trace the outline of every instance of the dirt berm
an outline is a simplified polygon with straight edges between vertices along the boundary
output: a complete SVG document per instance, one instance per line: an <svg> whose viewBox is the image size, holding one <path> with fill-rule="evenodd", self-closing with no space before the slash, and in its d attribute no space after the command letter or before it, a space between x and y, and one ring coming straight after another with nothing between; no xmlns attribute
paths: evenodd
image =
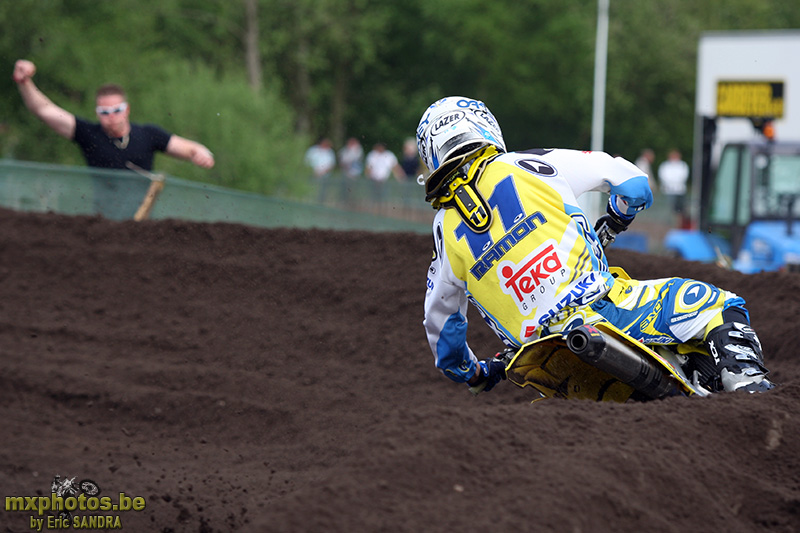
<svg viewBox="0 0 800 533"><path fill-rule="evenodd" d="M800 274L774 273L746 276L716 267L611 249L609 258L639 280L676 275L708 281L745 297L778 389L762 395L722 394L709 398L672 398L659 402L615 404L557 400L529 403L528 394L506 382L477 398L436 371L420 322L432 239L424 235L257 229L234 225L164 221L139 223L0 210L0 491L4 497L49 495L53 475L93 479L106 497L144 498L145 510L76 512L74 516L109 515L130 532L406 532L486 531L576 533L611 532L800 532ZM471 313L470 342L483 357L499 351L501 345L477 315ZM1 511L2 532L31 531L32 510Z"/></svg>

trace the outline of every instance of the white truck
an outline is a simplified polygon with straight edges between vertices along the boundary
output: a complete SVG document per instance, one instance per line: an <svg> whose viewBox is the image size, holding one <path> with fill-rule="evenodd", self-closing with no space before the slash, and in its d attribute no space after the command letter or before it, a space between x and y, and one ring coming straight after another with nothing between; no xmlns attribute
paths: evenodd
<svg viewBox="0 0 800 533"><path fill-rule="evenodd" d="M770 31L705 32L699 40L696 89L696 109L691 191L691 214L697 229L669 231L664 243L667 250L687 259L705 261L726 261L744 273L800 266L800 108L800 30L775 30Z"/></svg>

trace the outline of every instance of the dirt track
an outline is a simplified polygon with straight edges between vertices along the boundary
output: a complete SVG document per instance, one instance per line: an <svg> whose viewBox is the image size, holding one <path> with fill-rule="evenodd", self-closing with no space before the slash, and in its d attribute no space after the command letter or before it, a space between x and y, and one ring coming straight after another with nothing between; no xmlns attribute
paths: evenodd
<svg viewBox="0 0 800 533"><path fill-rule="evenodd" d="M739 275L708 266L613 250L610 259L640 279L680 275L714 283L745 296L778 390L760 396L721 394L707 399L676 398L647 404L602 404L551 400L530 405L524 393L507 383L477 398L436 371L420 324L431 238L419 235L258 229L177 222L114 223L98 218L0 212L0 491L4 497L48 494L53 475L94 479L106 495L144 496L146 510L118 513L124 531L184 532L241 531L311 532L496 530L565 533L617 532L800 532L800 359L798 349L800 274ZM474 314L469 339L486 356L500 349L499 342ZM0 512L1 532L30 531L31 512Z"/></svg>

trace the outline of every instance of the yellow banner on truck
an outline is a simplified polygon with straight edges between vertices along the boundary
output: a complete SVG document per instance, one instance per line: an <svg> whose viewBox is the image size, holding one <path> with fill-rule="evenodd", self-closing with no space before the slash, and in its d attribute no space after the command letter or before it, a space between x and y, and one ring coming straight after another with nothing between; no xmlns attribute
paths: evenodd
<svg viewBox="0 0 800 533"><path fill-rule="evenodd" d="M784 113L784 83L780 81L718 81L717 86L717 117L745 117L782 118Z"/></svg>

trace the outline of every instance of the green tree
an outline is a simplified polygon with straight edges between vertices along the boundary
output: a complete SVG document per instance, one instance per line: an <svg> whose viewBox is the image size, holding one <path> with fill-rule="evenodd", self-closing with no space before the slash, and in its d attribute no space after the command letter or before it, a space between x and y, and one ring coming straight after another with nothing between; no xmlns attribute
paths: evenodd
<svg viewBox="0 0 800 533"><path fill-rule="evenodd" d="M509 149L556 146L586 149L590 143L597 0L408 0L402 3L385 0L117 0L108 3L86 0L21 0L0 3L0 48L9 76L16 57L28 57L40 67L35 81L56 103L77 114L92 117L94 88L102 82L117 81L130 91L134 121L158 123L181 135L196 138L214 149L219 165L209 173L160 156L156 165L177 175L265 192L292 191L299 181L301 155L313 137L327 135L340 144L346 136L358 136L366 146L381 140L397 152L404 138L412 135L425 107L442 96L460 94L484 99L500 120ZM651 146L661 158L674 145L690 157L692 146L697 41L706 30L800 28L800 6L784 0L651 0L611 0L605 135L605 150L633 159L643 146ZM1 150L24 159L83 164L78 149L40 125L23 107L13 83L0 84Z"/></svg>
<svg viewBox="0 0 800 533"><path fill-rule="evenodd" d="M302 154L309 140L293 131L294 116L290 106L280 97L280 84L273 78L266 79L262 90L256 93L249 86L245 66L243 34L234 30L244 19L244 5L210 1L195 4L195 11L176 1L152 2L119 1L112 3L75 0L59 2L16 2L0 4L0 21L21 21L0 39L3 56L13 58L6 68L9 80L15 58L25 57L37 63L36 83L55 103L79 116L94 118L94 89L102 83L114 81L127 88L134 122L158 124L174 133L201 141L217 155L217 165L211 172L165 157L157 158L157 168L184 177L266 193L280 192L290 194L302 189ZM13 83L3 86L2 113L15 125L19 141L13 154L21 159L84 165L77 147L51 132L25 109ZM197 34L213 19L212 14L220 18L213 31L187 45L181 38Z"/></svg>
<svg viewBox="0 0 800 533"><path fill-rule="evenodd" d="M561 2L500 0L488 3L477 0L418 0L402 6L403 15L393 19L391 37L401 42L388 49L395 54L378 62L388 68L370 73L374 82L370 90L363 90L360 108L375 118L375 109L382 109L380 115L369 122L364 115L360 120L380 129L391 134L397 143L402 136L412 135L424 108L438 98L452 94L476 97L485 100L501 122L509 148L559 145L585 148L590 132L590 118L593 48L593 16L585 13L586 1L572 0ZM383 86L391 87L385 91L379 89Z"/></svg>
<svg viewBox="0 0 800 533"><path fill-rule="evenodd" d="M787 29L800 27L800 6L778 0L709 0L703 3L686 0L655 0L647 2L632 0L611 0L605 150L633 159L645 145L655 149L658 162L664 159L670 148L677 147L688 160L692 157L693 141L697 48L701 34L706 31Z"/></svg>

